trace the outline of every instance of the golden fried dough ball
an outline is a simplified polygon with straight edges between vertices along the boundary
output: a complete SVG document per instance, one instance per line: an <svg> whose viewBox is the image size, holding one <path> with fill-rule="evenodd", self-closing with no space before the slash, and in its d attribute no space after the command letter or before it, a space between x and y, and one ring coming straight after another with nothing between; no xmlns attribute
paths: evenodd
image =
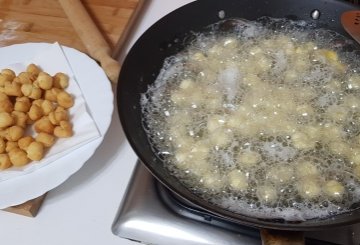
<svg viewBox="0 0 360 245"><path fill-rule="evenodd" d="M7 141L6 144L5 150L6 152L10 152L12 150L16 148L18 148L18 142L11 141Z"/></svg>
<svg viewBox="0 0 360 245"><path fill-rule="evenodd" d="M24 95L32 99L40 99L42 95L42 91L41 89L37 87L32 84L23 84L21 87L21 91Z"/></svg>
<svg viewBox="0 0 360 245"><path fill-rule="evenodd" d="M29 64L26 69L27 72L30 73L35 74L33 75L38 75L41 71L41 70L37 65L33 64Z"/></svg>
<svg viewBox="0 0 360 245"><path fill-rule="evenodd" d="M19 127L25 128L27 124L28 116L26 113L19 111L13 111L11 114L14 120L14 125L21 126Z"/></svg>
<svg viewBox="0 0 360 245"><path fill-rule="evenodd" d="M51 134L46 133L42 132L40 132L36 137L35 139L36 141L41 143L46 147L51 147L55 142L55 137Z"/></svg>
<svg viewBox="0 0 360 245"><path fill-rule="evenodd" d="M51 123L48 117L45 116L35 122L34 124L34 128L37 133L43 132L51 134L55 131L54 130L55 126Z"/></svg>
<svg viewBox="0 0 360 245"><path fill-rule="evenodd" d="M26 151L29 145L33 142L34 142L34 138L31 136L27 136L20 138L18 141L18 147L21 149Z"/></svg>
<svg viewBox="0 0 360 245"><path fill-rule="evenodd" d="M55 110L55 106L54 105L51 101L47 100L43 100L43 102L41 104L41 108L43 112L44 115L48 115Z"/></svg>
<svg viewBox="0 0 360 245"><path fill-rule="evenodd" d="M22 72L13 80L21 84L32 84L36 78L36 75L28 72Z"/></svg>
<svg viewBox="0 0 360 245"><path fill-rule="evenodd" d="M54 82L53 86L56 88L63 89L67 88L69 84L69 78L66 74L59 72L60 73L56 73L54 77Z"/></svg>
<svg viewBox="0 0 360 245"><path fill-rule="evenodd" d="M5 94L6 93L0 92L0 112L9 112L13 111L13 105L11 101L10 102L10 98Z"/></svg>
<svg viewBox="0 0 360 245"><path fill-rule="evenodd" d="M41 107L44 100L42 99L37 99L32 102L33 105L38 105L36 106Z"/></svg>
<svg viewBox="0 0 360 245"><path fill-rule="evenodd" d="M55 111L50 113L49 116L49 120L50 120L52 124L57 125L61 124L60 123L60 121L68 121L69 119L69 115L67 110L57 110Z"/></svg>
<svg viewBox="0 0 360 245"><path fill-rule="evenodd" d="M35 141L31 143L30 144L26 150L27 154L27 157L32 160L37 161L41 160L43 158L44 154L44 147L42 143Z"/></svg>
<svg viewBox="0 0 360 245"><path fill-rule="evenodd" d="M5 83L5 82L9 82L8 77L6 75L0 74L0 87L4 87Z"/></svg>
<svg viewBox="0 0 360 245"><path fill-rule="evenodd" d="M4 139L0 137L0 153L4 153L6 148L6 143Z"/></svg>
<svg viewBox="0 0 360 245"><path fill-rule="evenodd" d="M0 112L0 128L2 128L10 126L14 124L14 120L10 113L6 112Z"/></svg>
<svg viewBox="0 0 360 245"><path fill-rule="evenodd" d="M22 96L23 94L21 90L21 84L15 81L13 82L5 82L4 87L4 91L6 95L11 96Z"/></svg>
<svg viewBox="0 0 360 245"><path fill-rule="evenodd" d="M10 159L8 155L9 154L3 154L5 153L1 154L0 155L0 170L3 170L8 168L11 167L12 163L11 165Z"/></svg>
<svg viewBox="0 0 360 245"><path fill-rule="evenodd" d="M56 126L54 130L54 134L56 137L63 138L71 137L73 134L72 126L70 122L66 121L61 121L59 124L59 126Z"/></svg>
<svg viewBox="0 0 360 245"><path fill-rule="evenodd" d="M7 79L7 80L12 81L16 76L15 72L10 69L2 69L1 71L1 75L5 76Z"/></svg>
<svg viewBox="0 0 360 245"><path fill-rule="evenodd" d="M18 148L14 148L8 153L10 160L13 165L18 167L23 166L30 162L30 160L27 156L27 154L25 151Z"/></svg>
<svg viewBox="0 0 360 245"><path fill-rule="evenodd" d="M57 102L57 98L55 92L54 94L53 89L49 90L45 90L44 93L44 99L47 100L54 102Z"/></svg>
<svg viewBox="0 0 360 245"><path fill-rule="evenodd" d="M43 110L38 105L34 104L30 107L30 109L28 113L29 118L34 121L38 120L39 119L43 116Z"/></svg>
<svg viewBox="0 0 360 245"><path fill-rule="evenodd" d="M29 98L24 96L22 97L17 97L14 105L14 109L15 111L28 112L31 106L31 102Z"/></svg>
<svg viewBox="0 0 360 245"><path fill-rule="evenodd" d="M47 90L51 89L53 86L53 79L48 73L44 72L40 72L37 78L34 82L34 84L42 89Z"/></svg>
<svg viewBox="0 0 360 245"><path fill-rule="evenodd" d="M74 101L71 95L68 93L64 91L62 91L57 94L57 101L59 105L65 108L69 108L73 106L74 105Z"/></svg>
<svg viewBox="0 0 360 245"><path fill-rule="evenodd" d="M24 128L23 128L19 126L15 125L6 129L7 133L6 135L6 139L9 141L16 141L23 137L25 131Z"/></svg>

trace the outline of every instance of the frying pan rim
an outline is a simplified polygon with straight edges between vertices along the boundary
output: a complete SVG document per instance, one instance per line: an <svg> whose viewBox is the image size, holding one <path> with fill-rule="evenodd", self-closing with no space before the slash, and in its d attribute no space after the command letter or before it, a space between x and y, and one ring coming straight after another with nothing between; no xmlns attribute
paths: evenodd
<svg viewBox="0 0 360 245"><path fill-rule="evenodd" d="M120 90L128 59L131 55L132 51L147 34L147 33L156 28L159 23L164 22L172 15L190 8L196 4L202 3L209 0L199 0L187 4L171 12L160 19L155 23L139 38L131 49L124 61L120 74L117 89L117 96L118 110L120 118L120 121L126 137L129 143L142 163L151 173L151 174L165 186L173 192L197 206L217 216L233 222L259 228L265 228L283 230L299 230L304 231L313 230L317 230L351 224L360 221L360 210L356 210L346 213L340 214L340 216L354 216L350 219L346 219L341 222L331 222L333 217L326 218L326 221L331 221L321 225L314 223L307 223L307 221L300 223L276 223L261 219L240 214L236 214L227 210L206 202L189 191L187 190L188 195L184 196L181 191L177 190L172 183L171 183L163 176L158 174L158 171L148 163L148 159L142 154L142 150L135 141L132 135L134 134L127 129L128 127L126 118L127 116L125 112L122 99L119 95L123 91ZM342 2L342 4L346 4L354 9L359 9L354 6L339 0L323 0L329 3L334 2ZM156 155L154 152L154 158Z"/></svg>

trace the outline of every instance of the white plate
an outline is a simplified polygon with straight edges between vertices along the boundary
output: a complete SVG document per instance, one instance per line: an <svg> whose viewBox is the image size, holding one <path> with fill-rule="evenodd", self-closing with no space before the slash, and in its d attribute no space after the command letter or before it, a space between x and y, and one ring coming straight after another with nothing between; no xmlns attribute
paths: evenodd
<svg viewBox="0 0 360 245"><path fill-rule="evenodd" d="M87 104L89 112L98 126L101 136L93 141L49 164L31 173L0 182L0 209L15 205L20 204L43 194L56 187L62 183L82 167L85 162L90 158L101 143L111 121L114 105L114 98L110 82L102 69L96 62L86 55L74 49L62 46L65 54L77 80ZM26 43L0 48L0 66L8 64L23 62L30 59L43 50L53 44L46 43Z"/></svg>

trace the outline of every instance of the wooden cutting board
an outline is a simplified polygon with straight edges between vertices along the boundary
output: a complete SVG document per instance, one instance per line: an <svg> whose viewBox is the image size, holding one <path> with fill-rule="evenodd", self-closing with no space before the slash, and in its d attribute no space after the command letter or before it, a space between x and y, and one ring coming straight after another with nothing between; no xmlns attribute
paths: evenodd
<svg viewBox="0 0 360 245"><path fill-rule="evenodd" d="M21 43L32 42L58 42L63 45L75 48L83 52L87 53L86 49L76 33L57 0L0 0L0 47ZM145 0L82 0L83 4L110 46L113 51L113 57L116 57L131 27L144 6ZM45 195L32 199L23 204L5 209L7 211L28 216L35 217L44 199Z"/></svg>

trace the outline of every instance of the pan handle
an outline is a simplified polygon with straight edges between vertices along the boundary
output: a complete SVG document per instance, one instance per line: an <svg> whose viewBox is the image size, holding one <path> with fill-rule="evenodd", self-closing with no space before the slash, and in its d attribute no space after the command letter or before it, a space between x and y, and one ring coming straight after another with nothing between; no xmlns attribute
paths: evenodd
<svg viewBox="0 0 360 245"><path fill-rule="evenodd" d="M262 243L262 245L305 245L304 233L300 231L283 231L279 230L261 229L260 232Z"/></svg>

